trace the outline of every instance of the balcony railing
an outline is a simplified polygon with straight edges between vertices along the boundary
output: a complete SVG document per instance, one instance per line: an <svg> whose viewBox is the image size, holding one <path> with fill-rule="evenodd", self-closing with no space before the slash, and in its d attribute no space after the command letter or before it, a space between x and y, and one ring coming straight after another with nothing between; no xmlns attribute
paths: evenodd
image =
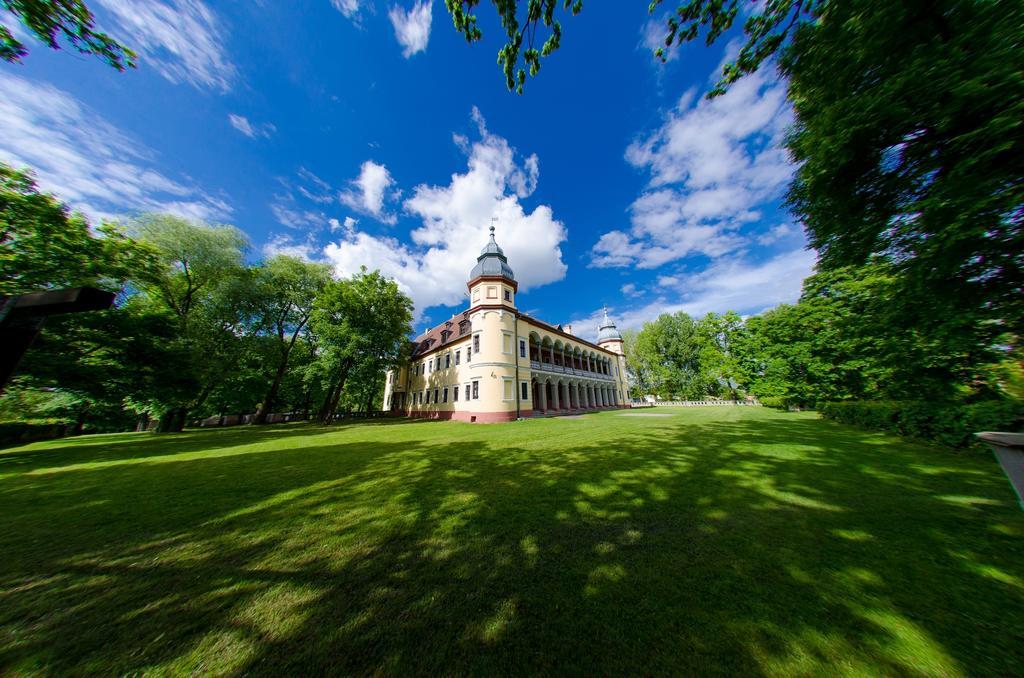
<svg viewBox="0 0 1024 678"><path fill-rule="evenodd" d="M614 377L611 375L565 366L561 366L546 362L531 360L530 365L532 370L562 374L584 377L584 378L614 381Z"/></svg>

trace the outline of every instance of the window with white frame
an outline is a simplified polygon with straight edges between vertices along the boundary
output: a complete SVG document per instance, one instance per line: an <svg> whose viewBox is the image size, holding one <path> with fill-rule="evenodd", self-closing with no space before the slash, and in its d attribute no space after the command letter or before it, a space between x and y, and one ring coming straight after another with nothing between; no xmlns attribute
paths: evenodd
<svg viewBox="0 0 1024 678"><path fill-rule="evenodd" d="M521 382L521 400L525 401L529 400L529 386L528 382L523 381L525 382Z"/></svg>
<svg viewBox="0 0 1024 678"><path fill-rule="evenodd" d="M451 355L452 354L448 353L445 356L445 369L450 368L451 364Z"/></svg>
<svg viewBox="0 0 1024 678"><path fill-rule="evenodd" d="M448 387L444 387L443 392L443 398L442 402L447 404L448 400L449 391Z"/></svg>
<svg viewBox="0 0 1024 678"><path fill-rule="evenodd" d="M461 362L461 351L456 349L455 354L455 365L458 366Z"/></svg>
<svg viewBox="0 0 1024 678"><path fill-rule="evenodd" d="M472 400L479 400L479 391L480 381L475 379L472 383Z"/></svg>
<svg viewBox="0 0 1024 678"><path fill-rule="evenodd" d="M520 338L519 343L520 358L527 358L527 345L525 340L521 339Z"/></svg>
<svg viewBox="0 0 1024 678"><path fill-rule="evenodd" d="M453 388L453 402L458 402L459 398L459 392L460 388L457 384Z"/></svg>
<svg viewBox="0 0 1024 678"><path fill-rule="evenodd" d="M435 404L439 402L439 389L435 387L434 392L434 400Z"/></svg>
<svg viewBox="0 0 1024 678"><path fill-rule="evenodd" d="M425 399L425 404L429 404L430 402L430 393L429 389L425 391L426 396Z"/></svg>
<svg viewBox="0 0 1024 678"><path fill-rule="evenodd" d="M507 401L511 401L514 397L514 386L512 378L503 378L503 400Z"/></svg>
<svg viewBox="0 0 1024 678"><path fill-rule="evenodd" d="M511 355L512 351L512 334L509 332L503 332L503 336L502 349L503 353Z"/></svg>
<svg viewBox="0 0 1024 678"><path fill-rule="evenodd" d="M480 353L480 335L481 334L477 333L473 335L473 345L472 347L473 353Z"/></svg>

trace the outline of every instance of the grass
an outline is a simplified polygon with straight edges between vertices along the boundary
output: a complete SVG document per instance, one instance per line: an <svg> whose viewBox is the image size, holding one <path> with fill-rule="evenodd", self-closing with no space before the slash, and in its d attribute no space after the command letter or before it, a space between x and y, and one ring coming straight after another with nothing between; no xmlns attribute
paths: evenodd
<svg viewBox="0 0 1024 678"><path fill-rule="evenodd" d="M624 417L614 413L483 426L444 422L368 422L328 428L300 425L189 432L171 437L123 433L39 443L0 453L0 674L525 674L676 674L817 675L822 674L1007 675L1024 673L1024 513L991 456L922 445L821 420L812 413L786 413L760 408L664 409L671 417Z"/></svg>

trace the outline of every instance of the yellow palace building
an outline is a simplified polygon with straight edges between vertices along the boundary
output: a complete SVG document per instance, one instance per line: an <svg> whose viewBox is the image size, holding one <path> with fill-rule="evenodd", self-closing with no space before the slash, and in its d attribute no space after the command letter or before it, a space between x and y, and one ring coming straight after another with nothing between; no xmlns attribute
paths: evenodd
<svg viewBox="0 0 1024 678"><path fill-rule="evenodd" d="M514 303L518 285L502 249L496 243L492 225L489 239L469 277L470 308L415 338L408 363L387 373L384 398L384 408L398 415L477 422L500 422L525 417L564 414L628 406L625 361L621 335L605 313L596 344L573 335L570 327L551 325L518 311Z"/></svg>

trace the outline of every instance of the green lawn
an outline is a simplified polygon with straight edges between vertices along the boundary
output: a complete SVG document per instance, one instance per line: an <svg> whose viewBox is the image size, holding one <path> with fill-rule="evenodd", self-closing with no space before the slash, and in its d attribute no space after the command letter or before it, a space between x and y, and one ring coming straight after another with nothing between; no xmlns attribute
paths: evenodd
<svg viewBox="0 0 1024 678"><path fill-rule="evenodd" d="M1024 674L1024 515L992 456L914 444L820 420L814 413L785 413L759 408L660 409L671 417L624 417L615 412L497 425L432 422L368 422L328 428L300 425L203 431L171 436L124 434L85 437L0 451L0 674L117 674L500 673L644 674Z"/></svg>

